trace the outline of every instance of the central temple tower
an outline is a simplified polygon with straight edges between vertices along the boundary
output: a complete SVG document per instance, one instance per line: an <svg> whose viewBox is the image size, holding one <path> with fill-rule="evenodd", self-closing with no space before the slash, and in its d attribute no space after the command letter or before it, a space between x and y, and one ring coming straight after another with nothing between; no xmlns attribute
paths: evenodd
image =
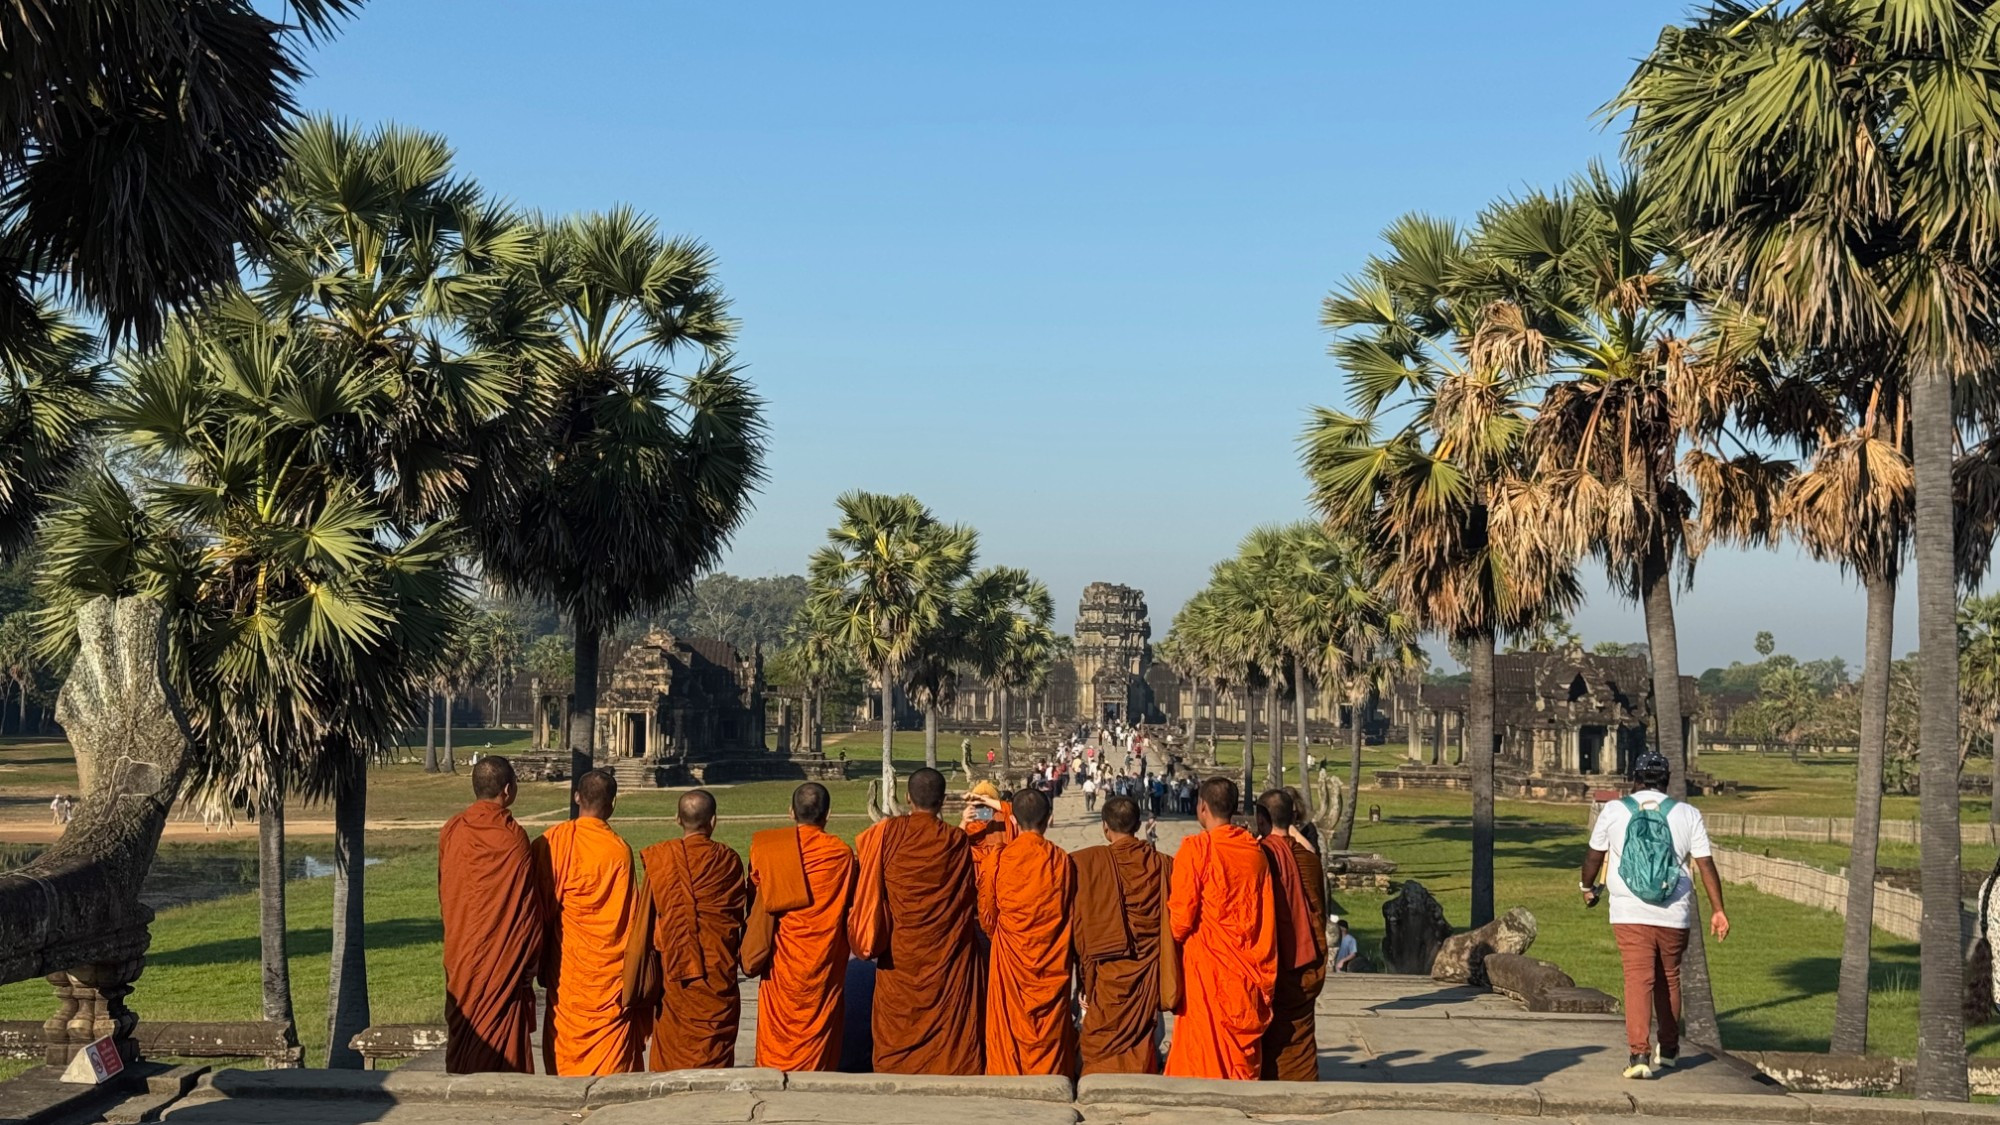
<svg viewBox="0 0 2000 1125"><path fill-rule="evenodd" d="M1130 724L1154 719L1154 709L1146 677L1152 663L1148 609L1142 591L1123 585L1099 582L1085 587L1073 633L1078 717L1095 725L1120 721Z"/></svg>

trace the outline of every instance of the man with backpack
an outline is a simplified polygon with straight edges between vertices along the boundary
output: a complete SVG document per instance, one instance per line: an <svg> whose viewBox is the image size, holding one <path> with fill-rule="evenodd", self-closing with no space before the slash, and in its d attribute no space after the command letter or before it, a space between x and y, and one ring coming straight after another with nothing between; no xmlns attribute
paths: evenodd
<svg viewBox="0 0 2000 1125"><path fill-rule="evenodd" d="M1665 794L1671 768L1665 757L1649 749L1638 756L1631 769L1632 794L1605 805L1598 815L1582 866L1580 888L1587 907L1595 907L1602 893L1597 876L1605 874L1609 893L1609 918L1624 969L1624 1005L1629 1054L1623 1077L1646 1080L1676 1065L1679 1048L1681 1007L1680 964L1694 920L1695 900L1688 862L1698 870L1712 906L1710 929L1718 941L1726 939L1730 926L1704 820L1693 806ZM1657 1019L1658 1047L1651 1047L1650 1028Z"/></svg>

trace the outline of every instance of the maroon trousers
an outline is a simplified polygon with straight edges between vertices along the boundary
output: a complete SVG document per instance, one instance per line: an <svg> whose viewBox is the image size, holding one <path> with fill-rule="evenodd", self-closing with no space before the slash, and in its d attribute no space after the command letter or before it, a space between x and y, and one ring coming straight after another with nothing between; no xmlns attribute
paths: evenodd
<svg viewBox="0 0 2000 1125"><path fill-rule="evenodd" d="M1625 1023L1630 1054L1648 1054L1651 1043L1651 1025L1657 1020L1659 1045L1664 1055L1678 1054L1681 1019L1680 963L1689 937L1686 929L1637 924L1612 924L1612 928L1623 966Z"/></svg>

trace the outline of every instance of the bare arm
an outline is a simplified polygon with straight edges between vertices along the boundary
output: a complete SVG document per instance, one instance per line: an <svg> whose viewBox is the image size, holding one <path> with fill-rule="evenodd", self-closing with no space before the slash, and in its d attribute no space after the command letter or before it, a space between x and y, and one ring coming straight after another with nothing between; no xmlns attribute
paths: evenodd
<svg viewBox="0 0 2000 1125"><path fill-rule="evenodd" d="M1595 906L1600 897L1597 881L1602 871L1607 854L1604 850L1589 848L1586 853L1581 867L1579 889L1584 897L1586 906Z"/></svg>
<svg viewBox="0 0 2000 1125"><path fill-rule="evenodd" d="M1712 908L1710 930L1719 942L1726 939L1730 930L1730 923L1725 911L1721 879L1712 857L1703 856L1693 860L1707 894Z"/></svg>

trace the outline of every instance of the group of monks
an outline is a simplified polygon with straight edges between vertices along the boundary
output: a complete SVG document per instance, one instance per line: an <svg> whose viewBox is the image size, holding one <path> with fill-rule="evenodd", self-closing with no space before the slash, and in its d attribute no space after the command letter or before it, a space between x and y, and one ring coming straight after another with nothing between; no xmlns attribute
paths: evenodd
<svg viewBox="0 0 2000 1125"><path fill-rule="evenodd" d="M734 1066L743 975L758 978L755 1065L791 1071L842 1069L851 957L873 963L867 1052L847 1067L908 1075L1161 1073L1162 1012L1176 1014L1163 1073L1187 1077L1316 1080L1314 1006L1326 969L1324 882L1317 853L1296 827L1297 798L1275 789L1254 806L1255 834L1234 822L1239 792L1225 777L1201 785L1195 834L1171 860L1140 839L1141 810L1129 797L1106 800L1101 812L1105 844L1069 853L1046 839L1051 799L1030 788L1004 802L990 785L974 788L956 825L944 819L945 777L925 768L908 779L909 812L864 829L852 848L824 830L831 800L824 786L806 782L791 795L792 826L755 833L747 862L712 838L718 808L710 792L692 789L678 801L679 836L634 854L610 826L618 787L609 770L585 772L573 789L577 815L532 842L508 812L518 790L510 763L490 755L473 768L474 804L443 827L440 848L449 1072L530 1071L536 981L545 989L541 1070L559 1076Z"/></svg>

